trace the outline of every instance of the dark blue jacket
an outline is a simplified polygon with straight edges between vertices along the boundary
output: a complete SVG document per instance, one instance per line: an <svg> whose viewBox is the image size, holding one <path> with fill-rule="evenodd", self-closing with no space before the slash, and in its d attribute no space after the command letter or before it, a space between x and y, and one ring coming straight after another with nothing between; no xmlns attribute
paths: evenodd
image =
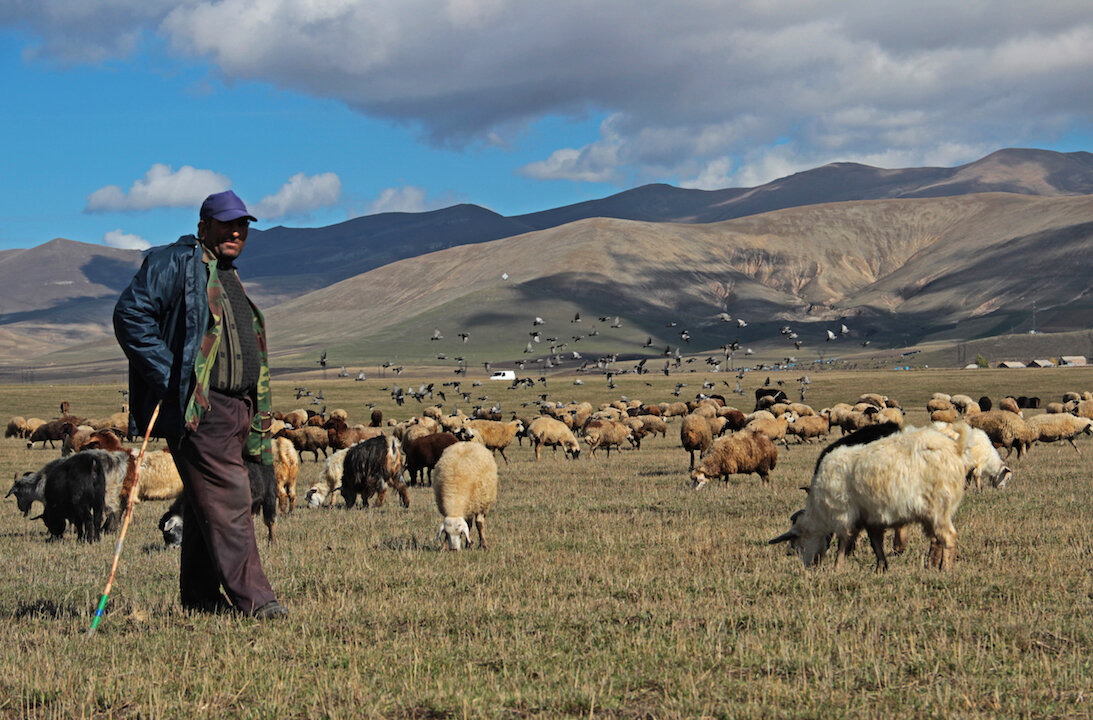
<svg viewBox="0 0 1093 720"><path fill-rule="evenodd" d="M207 295L208 270L203 258L203 248L194 235L186 235L173 244L151 249L129 286L121 294L115 306L113 321L116 336L129 361L130 413L130 433L143 436L157 401L163 401L154 436L181 438L184 432L183 415L194 387L194 368L203 337L211 321Z"/></svg>

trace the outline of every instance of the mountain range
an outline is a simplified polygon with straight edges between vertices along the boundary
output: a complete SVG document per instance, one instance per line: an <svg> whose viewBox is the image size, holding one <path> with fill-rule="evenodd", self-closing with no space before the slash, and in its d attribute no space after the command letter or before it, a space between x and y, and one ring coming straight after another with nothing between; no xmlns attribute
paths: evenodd
<svg viewBox="0 0 1093 720"><path fill-rule="evenodd" d="M710 352L735 343L771 359L821 357L935 341L955 342L1016 333L1077 331L1086 329L1093 275L1081 264L1093 245L1093 154L1009 149L957 168L882 169L844 162L805 171L755 188L703 191L652 184L584 203L509 218L471 204L423 213L390 213L363 217L326 227L253 229L239 266L248 290L268 314L275 366L310 368L323 349L333 364L355 367L381 363L509 363L548 358L568 361L614 353L643 357ZM140 263L142 253L56 239L35 248L0 251L0 361L6 369L118 361L108 320L114 300ZM531 322L537 315L546 322L536 344Z"/></svg>

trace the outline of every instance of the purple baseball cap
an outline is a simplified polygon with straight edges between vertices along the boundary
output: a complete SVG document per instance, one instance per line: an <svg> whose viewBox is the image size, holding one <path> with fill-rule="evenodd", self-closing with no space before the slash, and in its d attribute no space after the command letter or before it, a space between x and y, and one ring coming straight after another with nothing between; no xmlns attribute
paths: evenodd
<svg viewBox="0 0 1093 720"><path fill-rule="evenodd" d="M202 204L200 211L200 219L204 220L212 218L222 222L228 222L244 217L252 221L258 221L255 217L250 215L243 201L231 190L209 195Z"/></svg>

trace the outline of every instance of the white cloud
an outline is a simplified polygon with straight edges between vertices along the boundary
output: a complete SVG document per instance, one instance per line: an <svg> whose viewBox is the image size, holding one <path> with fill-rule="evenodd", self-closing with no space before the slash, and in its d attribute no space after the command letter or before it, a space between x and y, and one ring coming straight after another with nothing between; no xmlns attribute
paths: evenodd
<svg viewBox="0 0 1093 720"><path fill-rule="evenodd" d="M119 229L105 233L103 240L103 244L110 247L122 249L131 249L144 250L150 248L151 244L143 238L137 235L126 233Z"/></svg>
<svg viewBox="0 0 1093 720"><path fill-rule="evenodd" d="M378 197L370 206L367 214L374 214L392 212L399 212L412 213L423 212L427 210L426 199L426 192L423 188L412 186L405 186L398 188L388 188L383 190Z"/></svg>
<svg viewBox="0 0 1093 720"><path fill-rule="evenodd" d="M299 173L290 178L275 194L263 198L251 211L258 217L264 219L280 218L291 215L302 215L319 208L336 204L340 200L342 187L340 178L336 173L328 172L312 176Z"/></svg>
<svg viewBox="0 0 1093 720"><path fill-rule="evenodd" d="M1087 0L1054 0L1050 3L955 3L950 0L851 0L823 3L812 0L680 0L670 3L635 3L630 0L554 0L546 4L518 0L309 0L89 0L85 3L45 0L0 11L0 24L28 26L40 39L38 56L99 58L124 55L154 31L176 52L210 62L228 80L255 80L305 94L334 98L366 114L419 128L429 141L448 146L470 142L508 148L533 121L548 116L582 118L593 112L613 118L598 141L547 148L522 171L532 177L596 181L676 176L703 184L724 178L762 177L777 166L797 167L797 160L899 157L922 160L951 153L953 148L1021 146L1073 127L1087 127L1093 114L1093 94L1082 92L1093 69L1093 20ZM103 191L103 201L117 202L117 188Z"/></svg>
<svg viewBox="0 0 1093 720"><path fill-rule="evenodd" d="M127 193L115 185L104 186L89 195L83 212L121 212L140 211L165 207L198 207L209 194L224 191L232 185L230 179L213 171L184 166L177 171L164 164L155 164L148 171L143 179L135 181Z"/></svg>

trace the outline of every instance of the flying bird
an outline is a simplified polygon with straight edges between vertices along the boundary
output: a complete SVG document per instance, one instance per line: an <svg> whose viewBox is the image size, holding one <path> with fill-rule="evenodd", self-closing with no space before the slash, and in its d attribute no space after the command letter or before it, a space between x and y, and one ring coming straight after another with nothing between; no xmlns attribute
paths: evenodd
<svg viewBox="0 0 1093 720"><path fill-rule="evenodd" d="M834 332L828 329L826 332L827 336L825 340L829 342L837 339L837 337Z"/></svg>
<svg viewBox="0 0 1093 720"><path fill-rule="evenodd" d="M536 316L533 320L533 325L538 326L536 325L541 325L545 324L545 321L540 317Z"/></svg>
<svg viewBox="0 0 1093 720"><path fill-rule="evenodd" d="M747 326L749 324L745 320L741 318L737 318L737 324L739 328L742 328Z"/></svg>
<svg viewBox="0 0 1093 720"><path fill-rule="evenodd" d="M722 322L730 322L732 319L730 315L726 312L720 312L717 317Z"/></svg>
<svg viewBox="0 0 1093 720"><path fill-rule="evenodd" d="M581 321L581 317L579 311L570 322L575 323L580 323Z"/></svg>
<svg viewBox="0 0 1093 720"><path fill-rule="evenodd" d="M431 337L430 340L442 340L443 336L439 328L435 328Z"/></svg>
<svg viewBox="0 0 1093 720"><path fill-rule="evenodd" d="M462 342L466 343L469 337L469 334L465 332L459 332L458 335L462 341Z"/></svg>

